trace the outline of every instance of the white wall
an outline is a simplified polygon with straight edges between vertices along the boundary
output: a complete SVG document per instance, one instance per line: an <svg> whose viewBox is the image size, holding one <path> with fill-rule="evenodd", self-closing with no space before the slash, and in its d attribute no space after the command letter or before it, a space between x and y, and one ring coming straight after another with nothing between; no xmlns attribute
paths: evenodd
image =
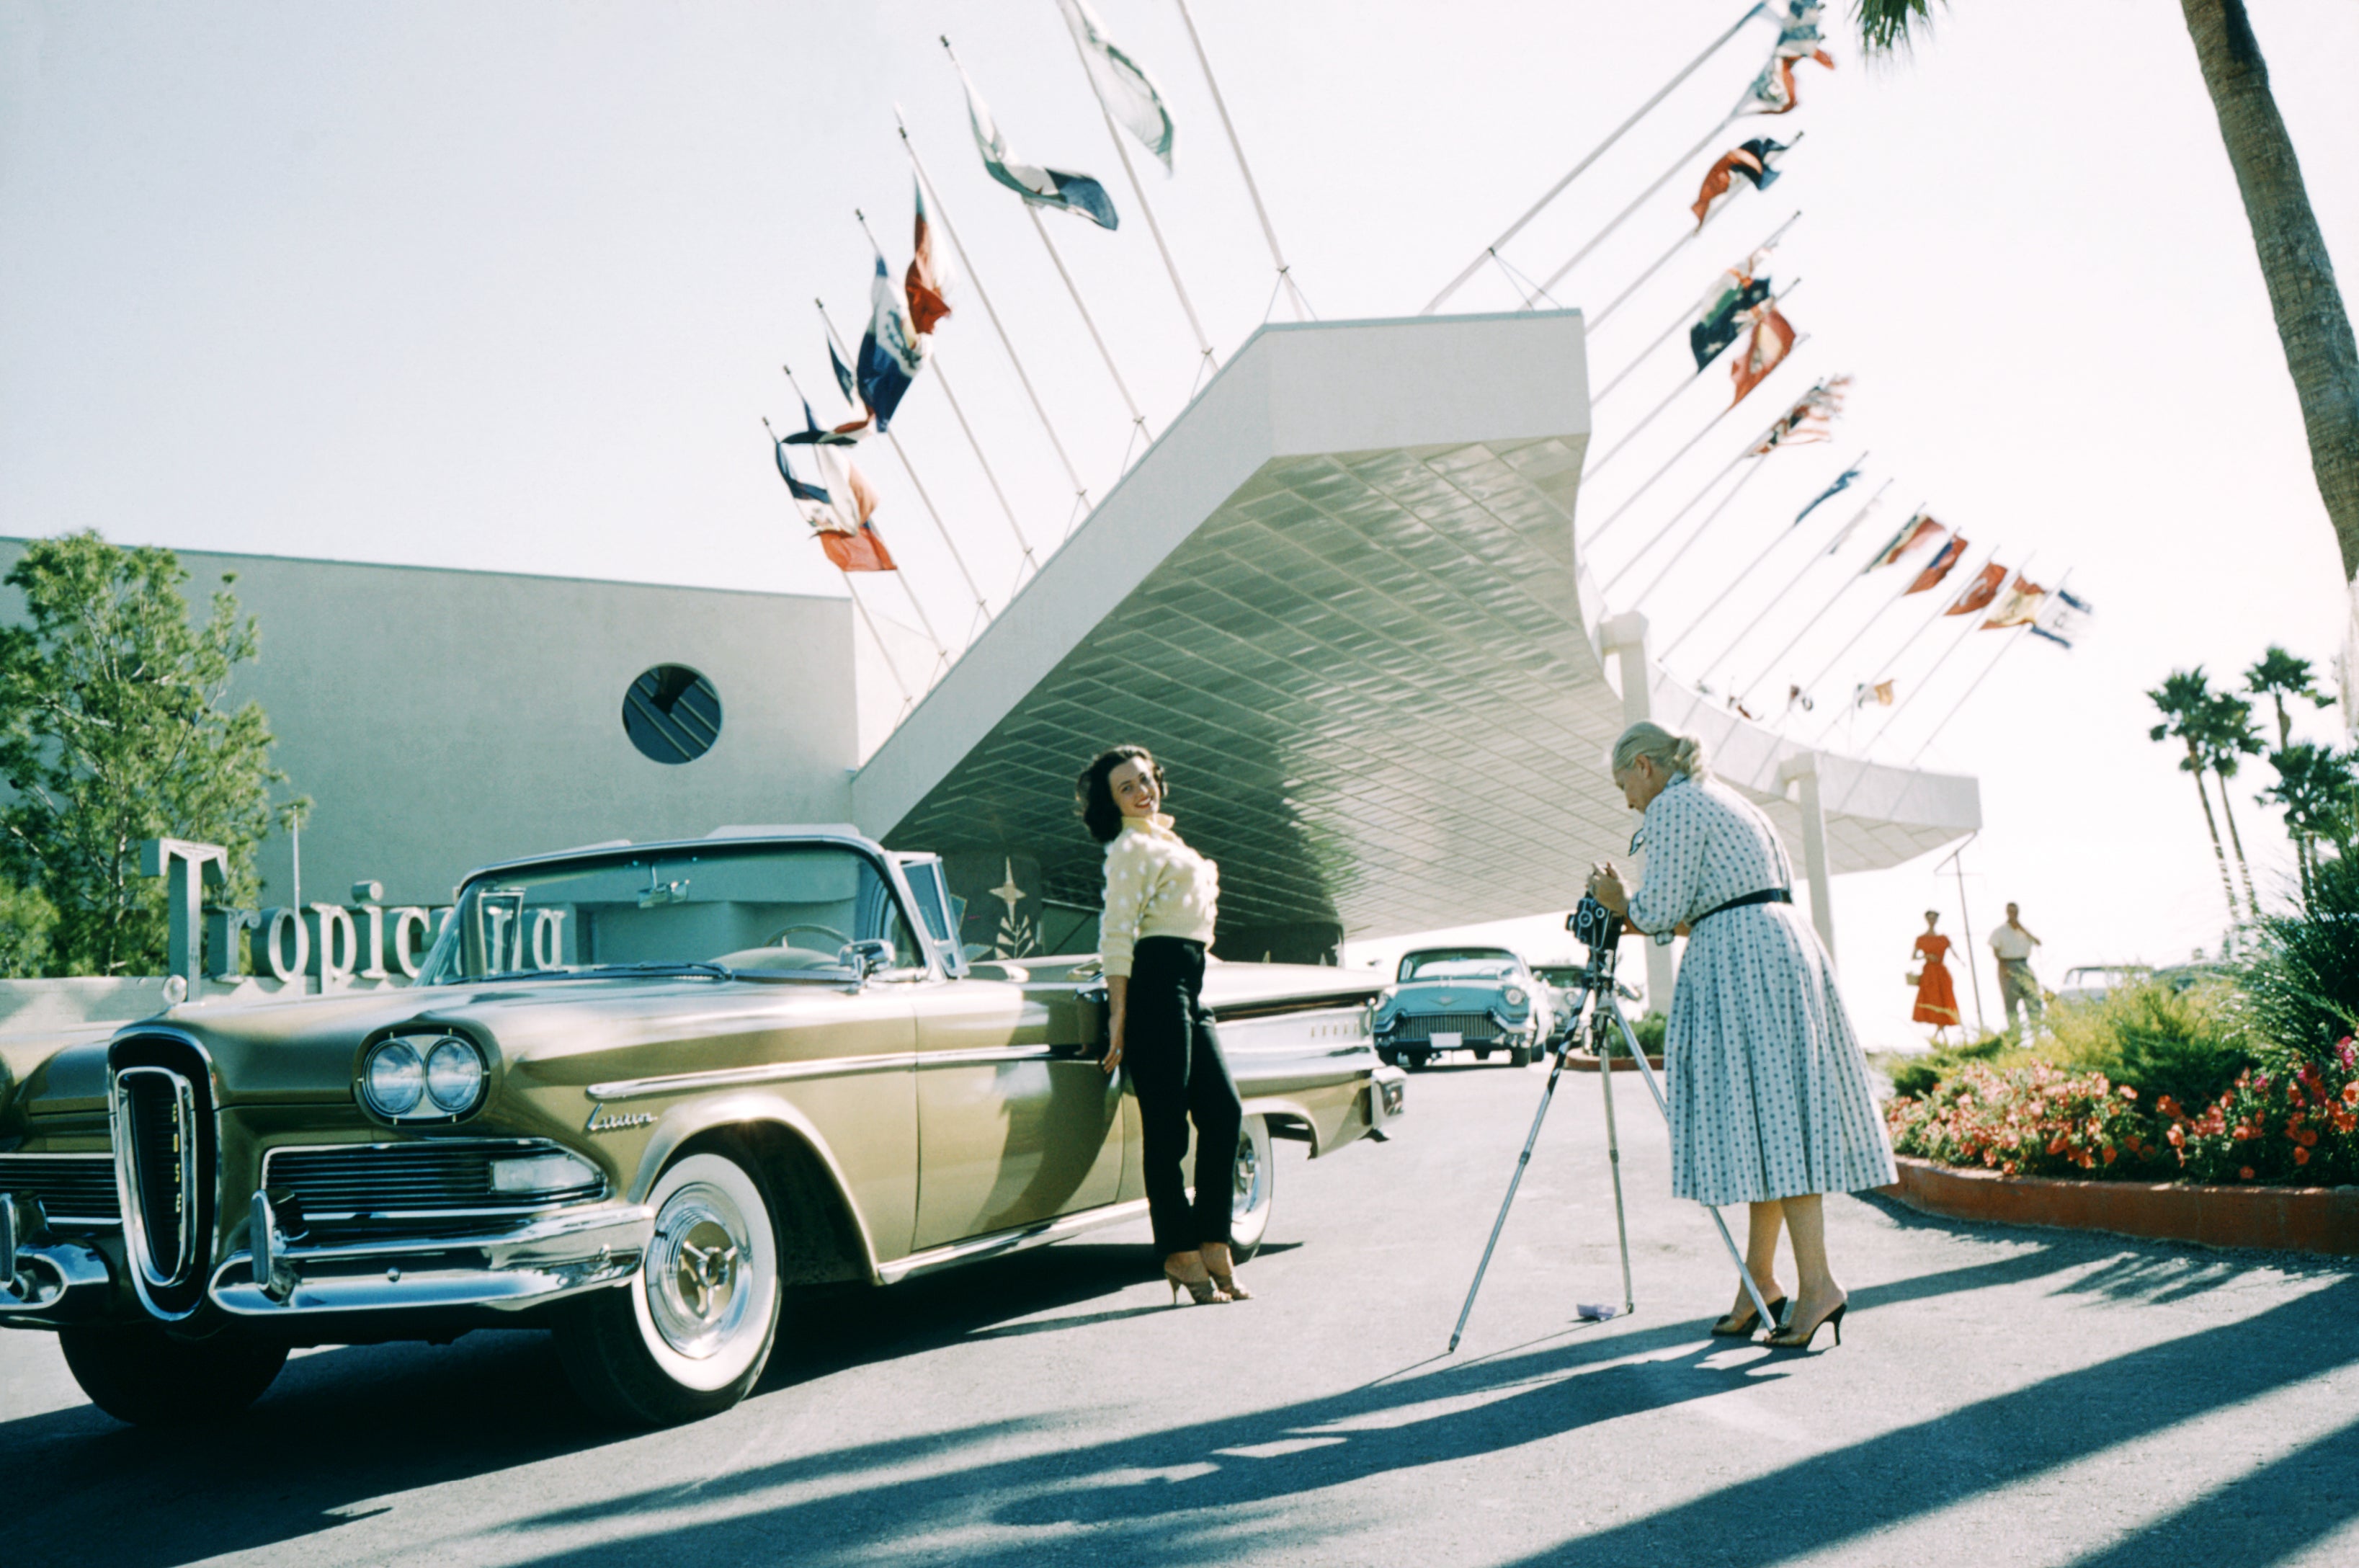
<svg viewBox="0 0 2359 1568"><path fill-rule="evenodd" d="M277 737L275 761L316 804L302 840L304 898L342 903L354 879L380 880L390 903L445 902L456 879L478 864L607 839L695 836L722 824L847 820L858 703L851 605L841 599L182 551L192 613L199 615L225 572L237 574L231 590L261 625L261 658L239 670L228 701L259 700ZM712 751L688 764L664 765L644 757L625 736L620 713L628 683L658 663L685 664L707 676L723 701L723 730ZM260 855L266 904L292 900L288 845L275 835ZM0 590L0 622L22 620L21 596ZM27 541L0 539L0 572L16 563Z"/></svg>

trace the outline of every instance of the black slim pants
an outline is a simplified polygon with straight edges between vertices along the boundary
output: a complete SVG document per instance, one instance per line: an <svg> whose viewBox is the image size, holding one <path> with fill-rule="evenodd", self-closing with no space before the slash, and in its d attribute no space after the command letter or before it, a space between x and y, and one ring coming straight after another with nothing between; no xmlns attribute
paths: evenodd
<svg viewBox="0 0 2359 1568"><path fill-rule="evenodd" d="M1166 1255L1230 1241L1234 1166L1242 1120L1241 1100L1201 997L1206 953L1202 943L1169 937L1149 937L1137 942L1126 997L1124 1059L1138 1104L1143 1137L1144 1178L1157 1249ZM1196 1128L1196 1194L1191 1205L1181 1172L1191 1116Z"/></svg>

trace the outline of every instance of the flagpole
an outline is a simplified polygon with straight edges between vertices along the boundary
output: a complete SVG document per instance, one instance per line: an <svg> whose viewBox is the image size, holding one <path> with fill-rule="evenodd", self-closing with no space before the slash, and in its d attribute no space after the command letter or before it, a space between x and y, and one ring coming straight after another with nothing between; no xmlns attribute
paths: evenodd
<svg viewBox="0 0 2359 1568"><path fill-rule="evenodd" d="M1632 493L1598 528L1587 542L1593 548L1616 521L1627 513L1639 498L1674 467L1723 419L1741 404L1741 399L1724 408L1653 474ZM1773 420L1756 441L1747 444L1704 488L1706 492L1747 455L1751 454L1753 447L1768 439L1776 430L1778 420ZM1791 360L1793 353L1789 350L1786 359L1776 369L1782 369L1784 364ZM1687 506L1691 506L1702 498L1702 491ZM1798 338L1793 347L1798 350L1803 339ZM1682 516L1688 508L1684 507L1674 517ZM1782 412L1777 419L1782 419L1785 416Z"/></svg>
<svg viewBox="0 0 2359 1568"><path fill-rule="evenodd" d="M1693 307L1687 307L1654 339L1644 348L1600 390L1593 394L1591 400L1593 410L1682 327L1692 323Z"/></svg>
<svg viewBox="0 0 2359 1568"><path fill-rule="evenodd" d="M1662 583L1678 562L1709 530L1712 526L1749 483L1767 469L1767 455L1763 453L1702 520L1688 539L1676 550L1643 589L1632 596L1631 605L1641 604ZM1600 592L1608 592L1633 570L1646 551L1642 551L1629 561Z"/></svg>
<svg viewBox="0 0 2359 1568"><path fill-rule="evenodd" d="M1592 150L1496 238L1418 313L1432 315L1498 251L1689 77L1729 42L1751 21L1767 12L1767 5L1756 4Z"/></svg>
<svg viewBox="0 0 2359 1568"><path fill-rule="evenodd" d="M947 647L915 593L912 585L905 573L896 565L894 574L901 580L905 593L938 655L937 670L946 669L951 661ZM803 399L808 408L808 401L790 368L782 364L781 368L799 399Z"/></svg>
<svg viewBox="0 0 2359 1568"><path fill-rule="evenodd" d="M1801 568L1767 601L1759 613L1727 644L1703 665L1707 670L1730 657L1771 612L1775 610L1817 563L1821 558L1815 548L1805 559ZM1846 536L1880 501L1894 481L1888 478L1836 536L1838 540ZM1851 579L1847 572L1843 585L1849 587Z"/></svg>
<svg viewBox="0 0 2359 1568"><path fill-rule="evenodd" d="M1793 536L1795 524L1774 533L1769 542L1756 558L1738 572L1717 597L1676 637L1655 657L1658 662L1664 659L1706 622L1726 599L1756 572L1761 567L1778 546ZM1858 460L1843 472L1848 473L1864 463L1869 453L1864 452Z"/></svg>
<svg viewBox="0 0 2359 1568"><path fill-rule="evenodd" d="M1125 144L1090 71L1081 39L1067 30L1075 47L1077 60L1101 106L1102 117L1129 185L1136 198L1199 348L1200 357L1206 366L1216 368L1218 363L1150 204L1145 186L1137 175Z"/></svg>
<svg viewBox="0 0 2359 1568"><path fill-rule="evenodd" d="M1589 331L1593 332L1602 328L1607 319L1625 301L1657 274L1667 264L1703 233L1703 227L1700 226L1685 233L1633 282L1588 321ZM1803 213L1798 210L1747 256L1774 245Z"/></svg>
<svg viewBox="0 0 2359 1568"><path fill-rule="evenodd" d="M1317 319L1291 274L1232 120L1186 0L1175 1L1226 136L1234 156L1281 281L1288 292L1298 319Z"/></svg>
<svg viewBox="0 0 2359 1568"><path fill-rule="evenodd" d="M885 430L878 430L912 483L935 528L974 598L979 618L987 626L991 618L987 602L964 559L896 434ZM822 300L813 299L831 341L842 348L842 341L828 316ZM971 624L962 646L972 646L976 630Z"/></svg>
<svg viewBox="0 0 2359 1568"><path fill-rule="evenodd" d="M1897 705L1867 743L1869 747L1879 742L1897 720L1928 688L1938 670L1981 628L1970 618L1967 632L1941 654L1919 680L1914 689ZM2012 573L2012 581L2021 582L2023 568L2019 567ZM1998 592L2004 593L2010 579L2002 578ZM2036 551L2026 558L2026 565L2036 557ZM1983 612L1979 610L1972 613L1972 617L1979 617Z"/></svg>
<svg viewBox="0 0 2359 1568"><path fill-rule="evenodd" d="M951 220L919 156L897 105L895 110L897 128L918 179L926 190L933 213L940 218L945 233L958 255L966 280L972 284L1025 392L1076 495L1085 507L1088 504L1088 492L1059 437L1010 338L959 238Z"/></svg>
<svg viewBox="0 0 2359 1568"><path fill-rule="evenodd" d="M1066 289L1117 389L1139 434L1152 440L1148 427L1050 236L1040 221L1033 203L1027 199L1023 203L1026 213Z"/></svg>
<svg viewBox="0 0 2359 1568"><path fill-rule="evenodd" d="M1896 667L1898 660L1924 636L1938 626L1940 621L1948 617L1949 611L1962 595L1962 591L1945 604L1936 600L1939 608L1878 662L1880 666L1888 670ZM1974 567L1965 579L1968 583L1996 558L1997 547L1994 547L1983 561ZM1836 721L1821 733L1814 745L1821 744L1842 722L1840 715ZM1817 683L1815 681L1803 688L1807 691ZM1823 670L1818 679L1822 680L1827 672ZM1845 717L1851 710L1847 708L1844 712ZM1913 688L1909 697L1915 696ZM1876 735L1883 733L1879 727ZM1904 703L1910 699L1903 699Z"/></svg>
<svg viewBox="0 0 2359 1568"><path fill-rule="evenodd" d="M1696 383L1728 347L1737 341L1734 339L1709 361L1682 381L1662 400L1626 432L1595 464L1585 469L1582 478L1584 484L1595 477L1609 462L1630 443L1690 387ZM1799 277L1788 285L1784 292L1769 297L1764 303L1772 308L1783 304L1803 279ZM1796 338L1788 354L1799 348L1808 333Z"/></svg>
<svg viewBox="0 0 2359 1568"><path fill-rule="evenodd" d="M2023 641L2034 624L2028 621L2016 629L2015 635L2006 639L1999 652L1968 687L1953 705L1934 726L1918 750L1909 757L1907 766L1912 767L1962 709L1966 702L2018 642ZM2069 571L2059 582L2059 593L2071 577Z"/></svg>
<svg viewBox="0 0 2359 1568"><path fill-rule="evenodd" d="M933 349L927 357L938 383L988 483L1026 560L1037 572L1039 563L993 469L983 446L969 424L948 380L939 349ZM881 252L861 210L855 208L855 217L873 247Z"/></svg>
<svg viewBox="0 0 2359 1568"><path fill-rule="evenodd" d="M1792 637L1767 660L1761 670L1746 682L1744 691L1749 691L1768 675L1778 660L1793 650L1812 627L1824 618L1852 588L1870 576L1875 569L1872 565L1859 573L1846 575L1843 583L1820 609L1803 622ZM1829 670L1890 609L1904 598L1906 594L1897 594L1876 609L1829 662ZM1921 516L1925 506L1921 503L1911 517ZM1821 670L1820 679L1827 672Z"/></svg>

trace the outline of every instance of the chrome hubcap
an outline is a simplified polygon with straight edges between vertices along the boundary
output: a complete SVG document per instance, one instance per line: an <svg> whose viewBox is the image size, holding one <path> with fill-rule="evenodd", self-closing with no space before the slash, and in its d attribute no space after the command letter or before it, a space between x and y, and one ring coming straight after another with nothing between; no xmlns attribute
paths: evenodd
<svg viewBox="0 0 2359 1568"><path fill-rule="evenodd" d="M1255 1141L1249 1135L1240 1138L1234 1173L1233 1214L1241 1216L1250 1214L1256 1205L1259 1196L1260 1171Z"/></svg>
<svg viewBox="0 0 2359 1568"><path fill-rule="evenodd" d="M727 1345L745 1323L754 1294L745 1272L751 1263L748 1224L728 1194L711 1185L696 1181L675 1192L658 1214L647 1268L647 1287L651 1315L665 1341L680 1355L700 1360L712 1356Z"/></svg>

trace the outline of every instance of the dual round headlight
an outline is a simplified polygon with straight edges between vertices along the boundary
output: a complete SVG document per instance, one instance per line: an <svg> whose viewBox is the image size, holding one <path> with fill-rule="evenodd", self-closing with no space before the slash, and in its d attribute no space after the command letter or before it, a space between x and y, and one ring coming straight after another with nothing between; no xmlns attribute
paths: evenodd
<svg viewBox="0 0 2359 1568"><path fill-rule="evenodd" d="M381 1043L369 1052L361 1077L361 1094L372 1110L391 1119L462 1116L475 1108L482 1097L487 1074L484 1058L474 1043L453 1035L422 1040L395 1039Z"/></svg>
<svg viewBox="0 0 2359 1568"><path fill-rule="evenodd" d="M1520 986L1509 985L1503 990L1503 999L1508 1007L1523 1007L1527 999L1527 994Z"/></svg>

